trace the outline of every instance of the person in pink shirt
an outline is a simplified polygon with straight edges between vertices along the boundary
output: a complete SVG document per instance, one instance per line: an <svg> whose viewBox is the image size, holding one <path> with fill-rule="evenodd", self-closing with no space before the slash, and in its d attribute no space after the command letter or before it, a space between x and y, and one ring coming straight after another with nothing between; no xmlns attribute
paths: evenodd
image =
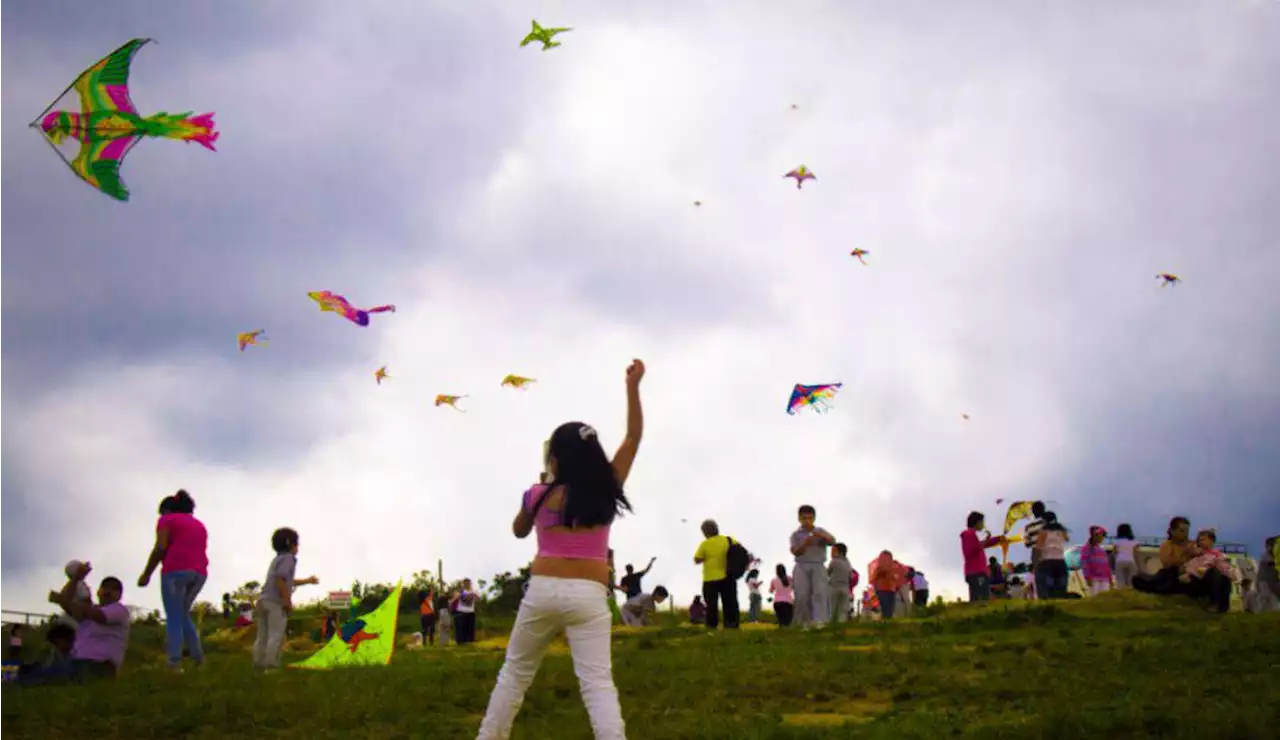
<svg viewBox="0 0 1280 740"><path fill-rule="evenodd" d="M78 599L77 592L92 568L88 562L82 562L60 592L51 591L48 598L50 602L61 606L78 621L71 650L70 659L24 677L21 682L25 685L35 685L115 677L123 662L129 638L130 616L128 609L120 602L123 592L121 580L110 576L103 578L97 592L98 605Z"/></svg>
<svg viewBox="0 0 1280 740"><path fill-rule="evenodd" d="M207 578L207 532L204 525L194 517L195 502L185 489L162 501L156 531L156 541L138 585L145 588L158 564L162 567L161 586L163 607L165 612L168 664L171 669L180 673L184 647L197 666L203 663L203 653L199 633L191 616L191 609Z"/></svg>
<svg viewBox="0 0 1280 740"><path fill-rule="evenodd" d="M778 564L776 570L776 576L771 582L769 591L773 596L774 611L780 627L787 627L791 625L794 614L794 587L784 564Z"/></svg>
<svg viewBox="0 0 1280 740"><path fill-rule="evenodd" d="M523 539L536 531L537 554L530 569L530 579L509 638L506 655L478 732L478 740L507 737L550 643L561 633L567 638L593 734L599 740L625 739L625 725L612 672L611 643L612 616L607 601L614 581L610 573L609 546L611 527L617 516L632 509L624 490L644 432L639 386L645 372L644 363L637 359L626 369L627 426L622 442L610 460L594 428L581 422L569 422L557 427L544 449L545 481L526 490L511 529L515 537Z"/></svg>
<svg viewBox="0 0 1280 740"><path fill-rule="evenodd" d="M979 512L971 512L967 519L967 527L960 535L964 565L964 575L969 588L969 597L971 602L990 600L990 577L987 563L984 557L985 549L1001 544L1005 538L998 536L979 539L977 532L985 527L985 516Z"/></svg>
<svg viewBox="0 0 1280 740"><path fill-rule="evenodd" d="M1081 549L1081 570L1091 593L1095 595L1111 589L1112 585L1112 572L1108 554L1102 545L1107 533L1103 527L1094 524L1090 529L1090 539L1088 544Z"/></svg>

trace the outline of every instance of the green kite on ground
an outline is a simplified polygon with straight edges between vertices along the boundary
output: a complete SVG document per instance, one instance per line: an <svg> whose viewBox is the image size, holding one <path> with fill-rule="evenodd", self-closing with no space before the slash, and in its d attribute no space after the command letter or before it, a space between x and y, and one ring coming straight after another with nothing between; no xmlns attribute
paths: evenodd
<svg viewBox="0 0 1280 740"><path fill-rule="evenodd" d="M398 609L401 596L401 583L396 588L373 612L356 617L345 623L322 649L305 660L289 667L304 669L326 669L340 666L361 665L388 665L394 651Z"/></svg>

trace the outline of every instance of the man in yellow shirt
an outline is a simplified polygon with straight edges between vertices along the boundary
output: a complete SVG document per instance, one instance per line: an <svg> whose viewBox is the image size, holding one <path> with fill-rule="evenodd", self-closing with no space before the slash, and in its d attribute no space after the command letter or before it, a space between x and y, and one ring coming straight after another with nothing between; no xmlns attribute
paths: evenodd
<svg viewBox="0 0 1280 740"><path fill-rule="evenodd" d="M699 546L694 556L694 564L701 564L703 569L703 581L702 594L707 610L706 623L709 629L715 630L719 623L720 602L723 602L725 629L738 629L740 616L737 594L737 581L727 577L727 556L730 545L730 538L720 534L716 521L708 519L702 523L701 528L705 539Z"/></svg>

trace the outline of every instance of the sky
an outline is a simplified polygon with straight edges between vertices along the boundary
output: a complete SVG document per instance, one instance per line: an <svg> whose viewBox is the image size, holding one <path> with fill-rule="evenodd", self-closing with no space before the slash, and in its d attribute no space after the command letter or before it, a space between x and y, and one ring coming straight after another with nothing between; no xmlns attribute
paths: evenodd
<svg viewBox="0 0 1280 740"><path fill-rule="evenodd" d="M126 581L125 603L159 608L158 582L138 590L161 497L187 488L210 535L207 601L266 572L275 527L300 531L299 573L320 576L310 599L355 580L391 582L444 561L445 578L488 578L528 563L535 543L510 534L520 496L541 470L541 443L560 422L588 421L611 450L625 429L624 370L634 357L645 360L645 437L627 490L636 510L612 528L619 566L658 558L645 587L664 584L686 605L701 580L691 559L707 516L771 565L790 561L786 543L803 503L844 543L859 571L883 549L926 572L935 593L962 593L959 534L974 509L998 532L1010 500L1044 498L1073 531L1126 521L1153 537L1178 513L1256 551L1280 526L1280 322L1280 170L1279 5L1252 1L932 3L660 1L615 8L591 2L161 3L127 1L105 5L25 1L3 5L2 38L3 451L0 580L4 608L43 612L71 557ZM167 139L140 143L121 169L132 200L119 204L77 180L26 124L83 69L134 36L157 39L135 56L129 85L139 112L215 111L218 152ZM363 328L319 311L306 292L339 291L358 305L396 304ZM793 384L844 383L827 415L784 413ZM531 20L573 28L553 50L518 46ZM238 353L236 333L262 328L270 342ZM803 162L818 176L799 190L783 174ZM499 387L508 372L538 379L525 391ZM438 393L465 395L461 412L431 404ZM1180 274L1181 285L1159 288L1159 272Z"/></svg>

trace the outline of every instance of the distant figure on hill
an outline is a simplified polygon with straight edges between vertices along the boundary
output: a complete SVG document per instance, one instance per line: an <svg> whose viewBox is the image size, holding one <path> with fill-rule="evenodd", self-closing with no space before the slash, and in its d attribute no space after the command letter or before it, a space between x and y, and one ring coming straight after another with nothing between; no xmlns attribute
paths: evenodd
<svg viewBox="0 0 1280 740"><path fill-rule="evenodd" d="M720 534L717 522L707 518L700 527L705 538L694 554L694 564L701 564L703 573L702 594L707 609L706 626L713 630L718 627L721 607L723 606L725 629L733 629L739 626L740 615L737 593L737 581L728 575L728 557L731 541L728 536Z"/></svg>
<svg viewBox="0 0 1280 740"><path fill-rule="evenodd" d="M788 575L787 570L784 564L777 564L776 569L776 575L770 585L770 592L773 597L774 611L780 627L790 627L794 616L794 597L793 582Z"/></svg>
<svg viewBox="0 0 1280 740"><path fill-rule="evenodd" d="M644 570L638 572L634 571L634 566L628 563L625 567L626 574L622 578L619 584L629 600L643 593L642 584L643 577L649 573L657 557L652 557Z"/></svg>
<svg viewBox="0 0 1280 740"><path fill-rule="evenodd" d="M988 601L991 595L991 575L984 554L986 549L997 546L1005 540L1001 536L980 538L977 533L985 527L985 516L980 512L972 511L966 518L966 528L959 534L963 560L963 573L969 588L969 602ZM892 607L885 607L881 596L882 608L887 618L891 616Z"/></svg>
<svg viewBox="0 0 1280 740"><path fill-rule="evenodd" d="M17 624L12 624L9 629L8 660L12 662L20 661L22 652L23 643L22 626Z"/></svg>
<svg viewBox="0 0 1280 740"><path fill-rule="evenodd" d="M896 604L897 592L905 578L906 568L894 559L891 552L887 550L883 550L877 559L869 565L869 584L875 591L875 596L878 603L881 616L885 619L890 619L894 617Z"/></svg>
<svg viewBox="0 0 1280 740"><path fill-rule="evenodd" d="M793 532L790 538L790 550L795 558L794 578L795 600L795 619L798 626L804 627L813 624L820 627L825 623L830 613L828 599L830 591L828 575L826 569L827 547L836 542L836 537L826 530L815 525L816 517L816 508L808 504L798 507L799 528Z"/></svg>
<svg viewBox="0 0 1280 740"><path fill-rule="evenodd" d="M422 596L419 609L421 630L426 644L434 646L437 621L437 616L435 610L435 596L434 591L429 589Z"/></svg>
<svg viewBox="0 0 1280 740"><path fill-rule="evenodd" d="M1090 593L1094 595L1110 590L1112 586L1112 573L1108 554L1103 547L1103 543L1107 535L1106 529L1098 525L1092 525L1090 529L1090 539L1088 544L1081 549L1081 570L1087 584Z"/></svg>
<svg viewBox="0 0 1280 740"><path fill-rule="evenodd" d="M1032 506L1033 519L1023 528L1023 544L1031 551L1030 570L1035 581L1035 590L1037 597L1048 591L1039 574L1038 567L1041 556L1039 541L1039 533L1045 524L1044 517L1046 510L1045 504L1040 501L1035 501Z"/></svg>
<svg viewBox="0 0 1280 740"><path fill-rule="evenodd" d="M1116 589L1133 588L1133 579L1139 572L1136 557L1136 551L1138 544L1134 536L1131 525L1127 523L1122 523L1118 526L1113 545L1115 568L1114 577Z"/></svg>
<svg viewBox="0 0 1280 740"><path fill-rule="evenodd" d="M455 621L456 642L460 645L473 643L476 639L476 608L478 599L477 595L472 589L471 579L465 578L457 598Z"/></svg>
<svg viewBox="0 0 1280 740"><path fill-rule="evenodd" d="M929 589L929 585L924 573L920 571L916 571L912 579L913 597L913 602L916 608L924 607L928 605Z"/></svg>
<svg viewBox="0 0 1280 740"><path fill-rule="evenodd" d="M707 618L707 608L702 599L701 595L695 595L689 607L689 617L691 624L698 625L705 625Z"/></svg>
<svg viewBox="0 0 1280 740"><path fill-rule="evenodd" d="M161 593L165 613L166 643L169 669L180 672L184 649L197 666L203 663L203 653L199 633L191 615L192 607L207 578L207 532L203 523L194 516L195 502L187 491L180 490L161 502L159 520L156 527L156 540L138 584L139 588L145 588L157 566L162 566Z"/></svg>
<svg viewBox="0 0 1280 740"><path fill-rule="evenodd" d="M1058 522L1056 515L1052 512L1044 512L1044 525L1037 535L1037 546L1040 556L1036 571L1037 597L1043 599L1057 599L1066 598L1068 585L1068 570L1065 558L1066 545L1069 540L1069 534L1065 527Z"/></svg>
<svg viewBox="0 0 1280 740"><path fill-rule="evenodd" d="M850 587L854 570L847 556L847 546L843 543L835 543L832 547L833 553L827 568L828 584L828 601L831 612L827 618L837 623L845 622L848 618L850 599Z"/></svg>
<svg viewBox="0 0 1280 740"><path fill-rule="evenodd" d="M581 422L570 422L557 427L544 450L550 481L527 489L511 529L518 539L537 531L538 553L530 569L529 587L520 604L504 661L478 733L479 740L508 737L516 716L550 642L563 631L569 643L582 696L596 738L625 738L625 727L612 674L611 642L612 622L608 601L613 583L608 560L610 529L617 515L632 509L624 490L643 435L643 420L639 388L646 366L637 359L626 370L627 431L612 461L607 457L594 428Z"/></svg>
<svg viewBox="0 0 1280 740"><path fill-rule="evenodd" d="M1257 578L1254 590L1251 612L1266 612L1273 611L1280 607L1280 572L1277 568L1275 549L1280 537L1271 537L1266 540L1263 552L1259 560Z"/></svg>
<svg viewBox="0 0 1280 740"><path fill-rule="evenodd" d="M1134 578L1134 588L1143 592L1168 595L1177 594L1209 599L1212 608L1225 612L1230 606L1231 580L1215 567L1207 567L1199 571L1201 565L1212 565L1216 559L1212 554L1214 542L1211 531L1202 532L1200 539L1208 545L1208 553L1201 545L1189 539L1190 523L1186 517L1175 516L1170 521L1165 542L1161 544L1160 553L1161 570L1151 576L1141 575ZM1200 574L1186 572L1185 567L1194 561L1192 569ZM1204 555L1210 555L1206 560L1196 560Z"/></svg>
<svg viewBox="0 0 1280 740"><path fill-rule="evenodd" d="M760 621L763 599L761 591L762 583L760 578L758 569L753 568L746 575L746 584L748 589L749 599L749 605L747 619L747 623L757 623Z"/></svg>

